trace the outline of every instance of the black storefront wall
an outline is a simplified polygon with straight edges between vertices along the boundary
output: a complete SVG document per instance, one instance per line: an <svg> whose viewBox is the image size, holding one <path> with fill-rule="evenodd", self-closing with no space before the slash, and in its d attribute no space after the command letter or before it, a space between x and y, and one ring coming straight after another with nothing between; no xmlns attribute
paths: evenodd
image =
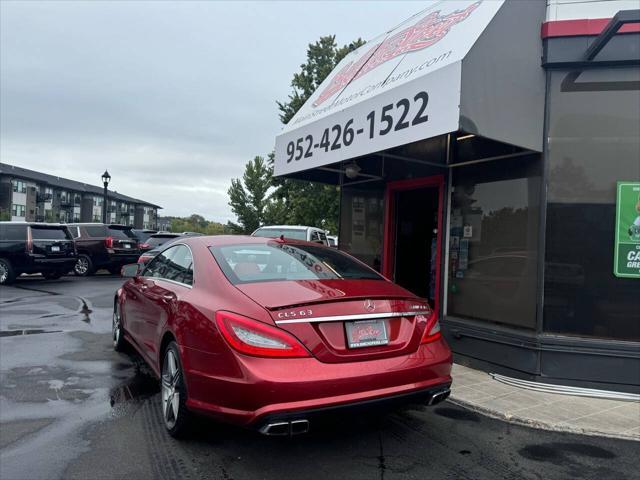
<svg viewBox="0 0 640 480"><path fill-rule="evenodd" d="M460 361L494 371L552 383L614 389L638 393L640 389L640 280L633 278L619 278L613 274L616 200L616 182L621 181L640 181L640 72L637 64L640 53L640 34L626 34L613 37L594 60L621 61L613 69L611 64L584 65L584 52L596 40L596 36L546 39L544 64L547 68L546 125L541 200L539 265L538 269L537 320L535 330L516 329L504 324L489 325L483 322L448 315L444 321L446 334ZM572 69L571 61L582 62Z"/></svg>
<svg viewBox="0 0 640 480"><path fill-rule="evenodd" d="M461 109L460 131L390 148L306 171L302 166L289 177L341 184L342 197L340 223L340 246L380 271L388 261L390 184L436 176L444 178L443 221L439 224L441 257L439 303L442 328L459 362L494 372L548 382L637 392L640 384L640 345L637 341L640 281L613 278L613 226L616 180L638 180L640 165L637 138L639 111L637 69L626 72L609 64L590 69L584 77L567 67L568 51L576 50L574 38L544 41L543 69L540 63L541 44L538 18L516 56L506 48L505 34L522 40L522 25L517 32L503 26L485 31L462 64L461 104L474 99ZM525 131L537 132L542 154L504 142L507 138L489 138L483 133L497 131L486 111L497 111L494 117L508 123L510 113L525 117L532 128L518 128L521 140ZM544 116L526 108L537 96L531 88L502 90L506 64L530 80L539 73L542 77ZM509 2L493 21L513 20L513 14L524 2ZM553 65L553 53L560 50L565 71ZM352 179L345 174L355 159L360 172ZM638 36L626 35L614 43L637 41ZM609 63L613 54L605 48L601 52ZM602 92L601 85L615 80L615 84ZM501 37L502 47L489 49ZM633 44L623 51L634 53ZM478 115L476 121L463 113ZM565 39L573 46L562 48ZM496 82L488 81L498 71Z"/></svg>

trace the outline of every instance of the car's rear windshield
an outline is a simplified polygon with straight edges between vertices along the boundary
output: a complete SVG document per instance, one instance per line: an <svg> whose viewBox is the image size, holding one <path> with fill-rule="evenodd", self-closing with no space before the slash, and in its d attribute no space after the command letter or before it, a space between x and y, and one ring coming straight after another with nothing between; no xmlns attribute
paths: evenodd
<svg viewBox="0 0 640 480"><path fill-rule="evenodd" d="M235 284L290 280L349 279L369 279L380 280L384 279L379 274L345 254L334 249L312 245L295 245L273 242L266 245L244 244L209 247L224 273L231 283Z"/></svg>
<svg viewBox="0 0 640 480"><path fill-rule="evenodd" d="M71 236L70 235L65 227L37 227L31 226L31 235L33 240L70 240Z"/></svg>
<svg viewBox="0 0 640 480"><path fill-rule="evenodd" d="M135 229L133 232L137 239L142 242L145 242L154 232L135 231Z"/></svg>
<svg viewBox="0 0 640 480"><path fill-rule="evenodd" d="M134 239L136 238L131 229L120 228L114 227L107 227L108 235L115 238L124 239Z"/></svg>
<svg viewBox="0 0 640 480"><path fill-rule="evenodd" d="M162 245L167 242L171 240L179 237L179 235L175 235L165 234L159 235L155 234L148 238L146 242L149 246L154 247Z"/></svg>
<svg viewBox="0 0 640 480"><path fill-rule="evenodd" d="M286 238L300 240L307 240L307 235L306 230L299 229L273 228L260 228L254 232L252 236L271 238L278 238L282 236Z"/></svg>

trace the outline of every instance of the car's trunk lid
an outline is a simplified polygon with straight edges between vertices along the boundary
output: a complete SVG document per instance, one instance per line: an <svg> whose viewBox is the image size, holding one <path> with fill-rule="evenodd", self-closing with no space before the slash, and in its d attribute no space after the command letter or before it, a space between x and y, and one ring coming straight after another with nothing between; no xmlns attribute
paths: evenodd
<svg viewBox="0 0 640 480"><path fill-rule="evenodd" d="M294 335L322 362L333 363L368 360L410 353L418 349L430 312L427 303L394 283L381 280L305 280L299 281L250 283L237 285L239 289L266 308L276 325ZM368 339L364 346L355 346L354 331L359 329L378 330L379 340Z"/></svg>

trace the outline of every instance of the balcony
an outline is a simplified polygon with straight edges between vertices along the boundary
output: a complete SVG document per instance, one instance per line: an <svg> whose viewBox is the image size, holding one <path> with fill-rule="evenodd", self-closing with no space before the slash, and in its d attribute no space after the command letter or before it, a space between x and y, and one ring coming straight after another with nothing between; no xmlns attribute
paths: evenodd
<svg viewBox="0 0 640 480"><path fill-rule="evenodd" d="M42 203L51 202L54 196L50 193L42 193L38 192L36 195L36 203Z"/></svg>
<svg viewBox="0 0 640 480"><path fill-rule="evenodd" d="M73 199L66 197L60 197L60 206L63 207L72 207L74 206L74 202Z"/></svg>

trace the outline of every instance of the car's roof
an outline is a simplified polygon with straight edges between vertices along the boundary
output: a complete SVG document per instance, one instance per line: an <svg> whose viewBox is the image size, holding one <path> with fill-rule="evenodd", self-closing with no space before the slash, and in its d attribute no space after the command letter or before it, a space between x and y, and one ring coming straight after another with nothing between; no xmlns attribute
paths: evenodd
<svg viewBox="0 0 640 480"><path fill-rule="evenodd" d="M302 230L313 229L322 230L321 228L308 226L298 225L268 225L266 226L260 227L255 231L265 229L281 229L298 230Z"/></svg>
<svg viewBox="0 0 640 480"><path fill-rule="evenodd" d="M299 244L319 246L324 246L314 242L309 242L302 240L297 240L286 238L282 240L278 238L257 237L246 235L212 235L206 236L183 236L180 243L192 245L217 246L236 245L263 245L270 244L274 242L279 242L289 244Z"/></svg>

